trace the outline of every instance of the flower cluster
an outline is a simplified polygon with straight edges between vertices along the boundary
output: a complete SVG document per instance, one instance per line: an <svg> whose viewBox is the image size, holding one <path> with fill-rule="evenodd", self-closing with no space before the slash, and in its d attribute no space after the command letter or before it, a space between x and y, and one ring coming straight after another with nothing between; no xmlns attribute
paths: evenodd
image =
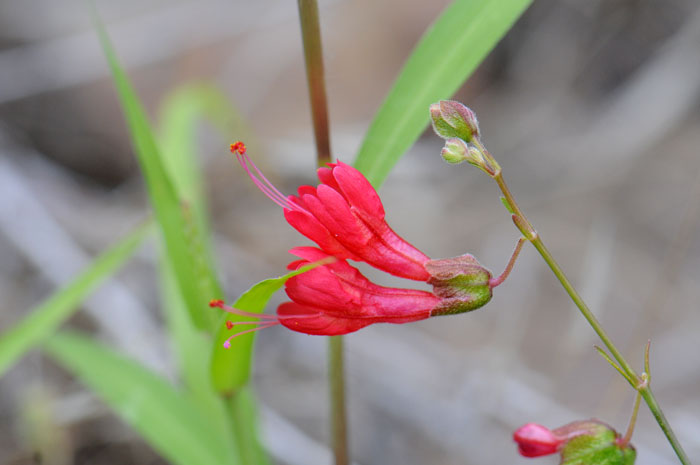
<svg viewBox="0 0 700 465"><path fill-rule="evenodd" d="M283 209L286 221L303 235L316 243L317 247L300 247L290 250L298 259L288 265L291 270L326 259L332 262L290 278L284 286L290 301L279 305L276 315L251 314L226 305L221 301L212 301L211 305L235 315L259 318L256 327L238 333L234 336L279 324L295 331L315 335L341 335L356 331L373 323L404 323L426 319L433 316L466 312L481 307L491 299L492 289L505 279L520 248L521 242L504 274L496 278L470 254L448 259L433 260L394 232L386 221L384 208L378 194L368 180L356 169L339 161L317 170L320 183L317 187L306 185L299 187L296 195L285 196L268 180L247 155L244 143L236 142L230 148L246 172L260 190ZM398 277L430 283L434 292L380 286L372 282L349 264L348 260L362 262Z"/></svg>

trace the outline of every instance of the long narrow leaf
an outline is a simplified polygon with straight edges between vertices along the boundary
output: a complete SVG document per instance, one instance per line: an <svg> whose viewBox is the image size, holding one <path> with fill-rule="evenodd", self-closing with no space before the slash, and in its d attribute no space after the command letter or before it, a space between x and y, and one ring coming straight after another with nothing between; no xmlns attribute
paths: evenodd
<svg viewBox="0 0 700 465"><path fill-rule="evenodd" d="M180 198L167 171L144 110L124 71L120 66L108 37L101 24L96 20L96 26L104 52L108 61L129 128L136 154L144 175L152 205L163 235L168 255L173 265L178 283L192 318L200 329L211 329L216 320L206 311L206 303L210 299L220 295L220 291L212 272L206 265L206 260L202 258L201 232L192 217L190 206Z"/></svg>
<svg viewBox="0 0 700 465"><path fill-rule="evenodd" d="M467 78L516 21L532 0L455 0L425 33L409 58L369 128L355 164L376 187L380 186L394 165L419 136L429 122L429 105L439 100L449 98Z"/></svg>
<svg viewBox="0 0 700 465"><path fill-rule="evenodd" d="M151 222L141 226L101 255L84 271L69 284L54 294L41 304L33 309L22 321L6 332L0 338L0 376L6 372L21 356L51 334L79 308L80 302L106 278L116 272L133 253L150 230Z"/></svg>
<svg viewBox="0 0 700 465"><path fill-rule="evenodd" d="M151 372L136 362L123 357L108 348L78 334L60 333L46 343L46 352L93 390L125 421L141 434L164 458L176 465L208 465L235 464L239 461L230 453L223 434L183 395L165 380Z"/></svg>

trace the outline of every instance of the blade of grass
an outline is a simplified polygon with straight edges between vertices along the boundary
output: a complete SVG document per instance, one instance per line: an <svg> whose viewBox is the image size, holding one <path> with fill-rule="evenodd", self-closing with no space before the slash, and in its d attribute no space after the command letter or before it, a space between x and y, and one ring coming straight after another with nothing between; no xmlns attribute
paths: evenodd
<svg viewBox="0 0 700 465"><path fill-rule="evenodd" d="M163 236L167 253L175 271L178 284L192 319L199 329L211 329L216 320L211 313L206 311L206 306L209 299L220 296L221 292L211 269L202 256L204 248L196 223L191 218L191 207L179 197L158 147L145 112L125 73L121 67L104 28L95 15L95 23L102 47L108 62L129 129L137 157L145 178L150 199Z"/></svg>
<svg viewBox="0 0 700 465"><path fill-rule="evenodd" d="M69 284L36 307L19 323L4 333L0 338L0 377L24 354L37 345L52 333L78 309L81 301L105 279L117 271L134 252L151 229L152 224L150 221L138 228L102 254L84 271Z"/></svg>
<svg viewBox="0 0 700 465"><path fill-rule="evenodd" d="M362 171L375 187L379 187L397 161L416 140L429 122L429 105L439 100L449 98L470 75L529 5L532 0L455 0L425 33L407 61L369 128L354 165Z"/></svg>
<svg viewBox="0 0 700 465"><path fill-rule="evenodd" d="M236 139L248 140L249 131L240 115L229 101L228 97L217 87L205 83L201 84L187 84L179 87L167 96L159 111L159 145L164 153L168 154L164 162L179 195L192 204L198 224L204 238L208 237L208 225L205 202L203 177L196 160L197 147L196 140L198 123L205 119L216 127L227 142L233 134L239 134Z"/></svg>
<svg viewBox="0 0 700 465"><path fill-rule="evenodd" d="M203 178L197 159L196 131L198 122L205 118L215 125L225 137L245 129L240 117L223 93L213 86L200 84L179 87L167 97L160 110L160 146L168 156L163 161L180 198L185 199L191 207L192 218L201 238L199 255L203 273L209 273L214 280L214 267L209 239L209 227ZM192 399L224 433L235 440L227 441L244 462L265 465L268 461L257 437L256 411L252 395L237 395L232 398L223 399L213 389L208 371L208 362L211 352L211 341L194 327L176 282L172 266L165 256L160 268L165 315L174 344L182 376ZM232 404L239 408L229 408Z"/></svg>
<svg viewBox="0 0 700 465"><path fill-rule="evenodd" d="M59 333L45 344L46 353L75 375L93 390L125 421L141 434L157 452L173 464L182 465L215 465L240 463L235 456L231 455L224 436L185 396L166 381L134 361L124 358L110 349L78 334L70 333Z"/></svg>

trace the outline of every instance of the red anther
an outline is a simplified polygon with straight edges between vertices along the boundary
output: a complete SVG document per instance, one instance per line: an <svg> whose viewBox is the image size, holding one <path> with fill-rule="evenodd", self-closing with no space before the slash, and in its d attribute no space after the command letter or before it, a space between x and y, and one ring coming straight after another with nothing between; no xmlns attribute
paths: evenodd
<svg viewBox="0 0 700 465"><path fill-rule="evenodd" d="M236 152L242 155L246 153L246 147L244 143L240 141L236 141L230 145L230 150L232 153L236 153Z"/></svg>
<svg viewBox="0 0 700 465"><path fill-rule="evenodd" d="M227 320L226 322L226 326L228 330L230 330L234 327L234 323L230 321Z"/></svg>
<svg viewBox="0 0 700 465"><path fill-rule="evenodd" d="M220 308L224 306L224 301L219 299L212 299L209 304L210 307L213 308Z"/></svg>

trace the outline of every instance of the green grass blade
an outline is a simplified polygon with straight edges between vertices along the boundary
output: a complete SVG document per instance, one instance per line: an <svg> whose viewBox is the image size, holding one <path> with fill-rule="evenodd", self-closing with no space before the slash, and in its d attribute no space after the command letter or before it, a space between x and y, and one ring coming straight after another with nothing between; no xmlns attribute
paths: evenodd
<svg viewBox="0 0 700 465"><path fill-rule="evenodd" d="M238 138L243 138L240 132L247 132L241 118L221 91L211 85L201 84L190 84L178 88L167 97L160 111L160 146L168 156L164 161L179 196L191 205L193 219L201 234L201 254L203 267L209 267L202 272L213 274L213 263L208 231L208 220L203 177L197 162L196 130L200 120L206 119L214 125L226 139L238 133ZM234 438L227 443L241 458L241 462L263 465L269 462L257 438L256 411L253 396L244 394L249 391L243 388L237 395L223 399L212 388L208 362L211 352L211 340L193 327L184 303L175 282L172 266L165 259L161 269L163 296L166 317L178 360L182 377L188 389L188 395L207 415L210 421L228 437Z"/></svg>
<svg viewBox="0 0 700 465"><path fill-rule="evenodd" d="M125 73L119 64L108 37L101 24L96 20L97 31L106 57L109 64L132 139L136 154L145 178L150 199L163 235L167 253L174 268L178 284L192 319L200 329L211 329L216 320L206 309L208 300L221 294L212 271L203 257L202 235L193 219L192 208L185 199L181 199L171 179L143 108Z"/></svg>
<svg viewBox="0 0 700 465"><path fill-rule="evenodd" d="M250 333L231 339L231 348L227 349L222 346L227 338L231 335L231 331L226 328L225 321L230 318L227 314L223 314L220 320L211 359L211 374L213 387L222 395L230 396L246 385L250 377L252 358L252 352L255 333ZM282 287L287 279L327 263L327 260L321 260L286 274L280 277L267 279L256 284L239 297L232 306L238 309L255 313L262 313L272 295ZM256 321L256 318L250 318L235 316L235 321ZM213 313L219 309L212 309Z"/></svg>
<svg viewBox="0 0 700 465"><path fill-rule="evenodd" d="M380 186L394 165L419 136L429 122L429 105L439 100L449 98L469 76L533 0L455 0L425 33L407 61L369 128L354 165L363 172L375 187Z"/></svg>
<svg viewBox="0 0 700 465"><path fill-rule="evenodd" d="M34 347L50 335L79 308L80 302L106 278L116 272L133 253L153 226L149 222L138 228L101 255L84 271L69 284L54 294L41 304L35 308L19 323L0 336L0 376L6 372L23 354Z"/></svg>
<svg viewBox="0 0 700 465"><path fill-rule="evenodd" d="M151 372L136 362L123 357L106 347L78 334L60 333L45 344L46 352L93 390L126 422L139 432L157 452L170 462L177 465L217 465L238 463L236 457L231 455L223 435L187 398L164 379Z"/></svg>

